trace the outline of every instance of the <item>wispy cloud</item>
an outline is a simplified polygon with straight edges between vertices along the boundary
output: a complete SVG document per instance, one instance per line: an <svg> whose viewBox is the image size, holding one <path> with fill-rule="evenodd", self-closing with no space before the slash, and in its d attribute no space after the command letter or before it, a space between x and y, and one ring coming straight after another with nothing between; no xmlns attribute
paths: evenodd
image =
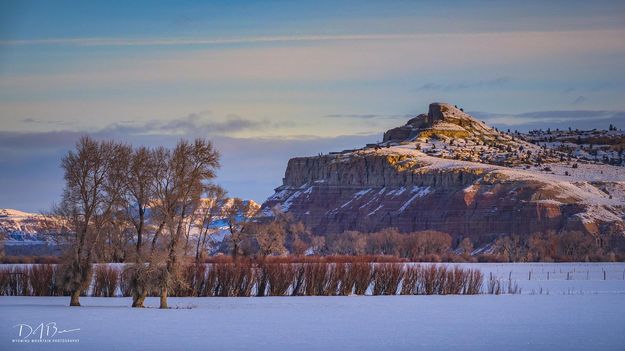
<svg viewBox="0 0 625 351"><path fill-rule="evenodd" d="M382 114L329 114L324 116L324 118L328 118L351 119L362 119L366 120L379 119L403 119L407 118L412 117L412 115L406 114L388 115Z"/></svg>
<svg viewBox="0 0 625 351"><path fill-rule="evenodd" d="M449 84L440 84L432 82L424 84L416 90L418 91L453 91L469 89L473 89L485 87L499 87L504 85L508 83L512 80L510 77L499 77L494 79L488 80L483 80L472 82L465 82Z"/></svg>
<svg viewBox="0 0 625 351"><path fill-rule="evenodd" d="M203 112L192 113L182 118L167 120L152 120L139 122L131 121L127 121L124 123L114 123L102 129L97 133L110 134L145 135L206 135L210 136L219 135L227 135L247 131L268 131L276 129L293 127L297 124L292 121L274 121L266 119L256 120L245 118L235 114L227 114L224 119L220 119L210 111L201 111Z"/></svg>
<svg viewBox="0 0 625 351"><path fill-rule="evenodd" d="M209 111L192 113L182 118L167 120L127 121L113 123L103 128L95 130L66 130L35 132L21 131L0 131L0 148L25 148L23 149L66 147L69 140L76 140L80 135L89 134L99 138L111 138L125 140L136 138L165 137L177 138L183 136L205 136L209 137L234 135L240 132L251 131L268 131L295 126L293 121L252 120L233 114L227 115L225 119L219 120ZM42 121L31 119L24 119L25 123L56 124L60 121Z"/></svg>
<svg viewBox="0 0 625 351"><path fill-rule="evenodd" d="M379 79L438 70L452 71L463 70L491 69L493 65L519 66L527 62L554 61L565 56L567 64L572 64L580 55L606 53L614 56L625 51L625 43L621 39L625 34L623 30L600 31L481 33L440 34L283 37L213 40L137 40L137 44L223 43L234 42L268 42L291 41L314 42L309 45L243 46L238 45L212 50L205 48L192 51L150 52L149 56L114 58L103 62L97 59L84 62L76 66L65 66L53 72L5 75L0 81L0 88L8 91L48 93L52 89L86 89L107 88L140 84L159 84L211 82L243 83L256 82L313 82L355 79ZM422 89L467 89L471 87L506 83L507 77L501 76L488 81L449 83L431 82ZM68 39L70 43L94 43L131 44L136 41ZM457 52L462 48L462 56Z"/></svg>
<svg viewBox="0 0 625 351"><path fill-rule="evenodd" d="M41 120L33 118L26 118L21 120L22 123L29 124L51 125L68 125L72 123L68 121L56 120Z"/></svg>
<svg viewBox="0 0 625 351"><path fill-rule="evenodd" d="M64 45L87 46L180 46L197 45L201 46L214 45L239 44L274 43L295 42L341 41L383 40L428 38L433 37L446 36L449 34L362 34L360 35L313 35L291 36L270 36L227 38L142 38L138 39L120 38L61 38L41 39L19 40L6 40L0 41L0 45L4 46L17 45Z"/></svg>
<svg viewBox="0 0 625 351"><path fill-rule="evenodd" d="M547 31L504 31L494 32L490 31L480 32L413 33L376 33L354 34L308 35L249 36L243 37L220 38L200 37L168 37L146 38L102 37L76 37L25 39L0 40L0 46L60 45L83 46L200 46L248 44L304 42L351 41L371 41L439 39L460 38L458 39L476 38L480 37L485 38L531 36L540 35L544 36L579 35L585 36L589 34L598 35L614 32L620 32L620 29L605 29L593 30L583 29L585 30Z"/></svg>
<svg viewBox="0 0 625 351"><path fill-rule="evenodd" d="M553 111L538 111L516 114L493 113L487 112L469 112L476 118L483 120L489 124L504 127L515 127L525 129L544 127L570 126L575 128L586 129L606 129L609 123L617 125L625 125L625 111L585 110L557 110Z"/></svg>
<svg viewBox="0 0 625 351"><path fill-rule="evenodd" d="M126 123L117 123L104 128L101 132L107 133L140 134L181 135L201 133L212 135L232 133L249 130L258 130L270 128L278 128L282 125L276 122L272 122L268 120L257 121L243 118L237 115L229 114L224 121L215 120L210 111L202 111L204 112L192 113L183 118L164 121L154 120L138 123L134 122Z"/></svg>

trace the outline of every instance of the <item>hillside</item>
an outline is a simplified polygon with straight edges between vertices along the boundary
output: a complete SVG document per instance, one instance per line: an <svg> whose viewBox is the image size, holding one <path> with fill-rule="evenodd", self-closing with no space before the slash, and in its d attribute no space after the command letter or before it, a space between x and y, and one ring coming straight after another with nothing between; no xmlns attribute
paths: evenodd
<svg viewBox="0 0 625 351"><path fill-rule="evenodd" d="M7 255L55 255L60 252L59 245L59 235L68 232L63 227L61 222L50 216L40 214L24 212L12 209L0 209L0 240L4 245L4 250ZM214 232L211 236L214 241L218 242L222 240L227 231L227 224L226 219L222 216L217 216L208 226ZM227 198L220 204L218 213L225 214L227 210L233 205L233 198ZM245 200L250 202L249 210L256 213L260 205L252 200ZM192 236L197 234L199 230L198 226L191 226L190 233ZM206 206L210 205L211 199L203 199L203 203ZM149 219L149 209L148 212L148 226L155 226ZM241 213L241 216L249 216L249 213Z"/></svg>
<svg viewBox="0 0 625 351"><path fill-rule="evenodd" d="M4 252L8 255L55 255L59 253L57 242L58 235L64 231L61 223L48 216L33 213L29 213L11 209L0 209L0 240L3 245Z"/></svg>
<svg viewBox="0 0 625 351"><path fill-rule="evenodd" d="M585 157L582 144L566 149L523 134L499 131L477 120L452 104L432 103L428 112L411 119L404 125L385 132L383 142L361 148L311 157L300 157L289 160L282 184L263 205L263 213L269 215L271 207L277 206L302 221L317 234L337 233L347 230L374 231L387 227L396 227L405 232L428 229L444 231L458 236L489 237L505 234L528 234L539 231L577 230L596 235L623 235L625 231L625 168L614 165L615 153L609 159Z"/></svg>

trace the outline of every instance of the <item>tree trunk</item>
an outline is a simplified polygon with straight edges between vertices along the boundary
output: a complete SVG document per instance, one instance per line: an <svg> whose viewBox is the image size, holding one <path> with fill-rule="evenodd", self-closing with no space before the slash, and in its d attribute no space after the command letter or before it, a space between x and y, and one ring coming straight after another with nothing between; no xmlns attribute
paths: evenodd
<svg viewBox="0 0 625 351"><path fill-rule="evenodd" d="M202 232L201 230L200 235L197 241L195 257L195 261L196 265L198 265L200 260L200 246L201 242L203 245Z"/></svg>
<svg viewBox="0 0 625 351"><path fill-rule="evenodd" d="M168 309L167 297L168 291L166 287L164 287L161 289L160 302L160 309Z"/></svg>
<svg viewBox="0 0 625 351"><path fill-rule="evenodd" d="M135 308L144 308L144 302L146 298L147 295L144 291L143 293L139 293L141 294L135 293L133 296L133 300L132 307Z"/></svg>
<svg viewBox="0 0 625 351"><path fill-rule="evenodd" d="M156 231L152 240L151 247L151 252L154 252L158 238L164 227L165 223L165 221L162 221L159 225L158 229Z"/></svg>
<svg viewBox="0 0 625 351"><path fill-rule="evenodd" d="M237 259L239 248L238 239L235 239L238 241L233 242L233 247L232 256L234 261L238 260Z"/></svg>
<svg viewBox="0 0 625 351"><path fill-rule="evenodd" d="M74 290L76 291L72 291L71 294L70 306L80 306L80 300L79 302L80 296L80 290Z"/></svg>
<svg viewBox="0 0 625 351"><path fill-rule="evenodd" d="M144 214L145 210L141 204L139 207L139 224L137 228L137 236L136 251L137 255L139 255L141 251L142 241L142 235L144 223Z"/></svg>

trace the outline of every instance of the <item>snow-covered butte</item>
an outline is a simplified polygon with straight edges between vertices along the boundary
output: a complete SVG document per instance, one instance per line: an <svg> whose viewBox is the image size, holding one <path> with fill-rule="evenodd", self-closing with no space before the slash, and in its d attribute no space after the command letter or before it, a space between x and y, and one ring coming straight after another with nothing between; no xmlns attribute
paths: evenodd
<svg viewBox="0 0 625 351"><path fill-rule="evenodd" d="M310 157L299 157L289 160L282 184L263 205L265 212L276 205L300 219L317 234L338 233L347 230L373 231L388 227L396 227L403 231L434 229L457 235L490 237L502 234L529 234L540 231L578 230L595 235L625 235L625 168L577 156L575 151L550 148L520 134L499 131L475 119L454 105L443 103L432 103L428 112L411 119L405 125L386 132L382 143L368 145L363 148Z"/></svg>

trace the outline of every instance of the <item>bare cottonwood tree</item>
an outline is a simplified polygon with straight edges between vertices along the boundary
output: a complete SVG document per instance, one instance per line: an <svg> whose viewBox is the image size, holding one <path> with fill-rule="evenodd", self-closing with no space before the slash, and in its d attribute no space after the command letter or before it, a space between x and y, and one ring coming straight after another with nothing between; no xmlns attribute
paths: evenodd
<svg viewBox="0 0 625 351"><path fill-rule="evenodd" d="M128 217L135 229L136 235L136 252L137 256L141 256L142 252L144 234L146 227L146 212L153 199L155 178L154 177L154 171L155 157L153 152L144 146L133 150L128 170L128 177L127 186L125 189L126 211Z"/></svg>
<svg viewBox="0 0 625 351"><path fill-rule="evenodd" d="M245 201L239 198L233 198L231 206L224 211L227 219L230 236L232 258L236 259L241 252L241 245L245 238L246 233L245 231L248 226L253 220L259 210L254 207L250 201Z"/></svg>
<svg viewBox="0 0 625 351"><path fill-rule="evenodd" d="M73 233L70 249L62 268L62 283L71 296L70 306L80 306L79 298L82 291L86 289L90 282L92 271L91 267L95 254L94 249L104 226L110 221L112 210L119 199L119 188L122 181L120 169L125 157L123 146L112 142L99 142L87 137L83 137L76 143L76 150L69 151L62 161L62 167L64 171L65 186L62 199L56 210L56 214L64 218L70 223Z"/></svg>
<svg viewBox="0 0 625 351"><path fill-rule="evenodd" d="M458 246L460 253L466 257L470 256L474 249L473 243L469 237L465 237L460 243Z"/></svg>
<svg viewBox="0 0 625 351"><path fill-rule="evenodd" d="M195 254L195 261L196 265L199 264L208 247L207 247L210 241L210 236L212 229L210 225L215 217L222 215L221 210L221 206L226 194L225 190L218 186L211 186L207 188L206 194L207 198L205 206L202 206L200 212L201 220L201 224L198 238L197 238Z"/></svg>
<svg viewBox="0 0 625 351"><path fill-rule="evenodd" d="M303 255L311 246L312 237L310 232L301 221L297 221L291 213L284 212L280 207L276 206L272 210L274 221L279 223L285 231L284 243L286 247L290 248L291 253L295 255Z"/></svg>
<svg viewBox="0 0 625 351"><path fill-rule="evenodd" d="M96 250L98 254L96 258L100 261L109 262L124 262L132 252L133 248L131 244L133 240L132 232L130 232L130 226L124 215L123 210L118 209L111 214L110 221L103 226L100 241L97 243Z"/></svg>
<svg viewBox="0 0 625 351"><path fill-rule="evenodd" d="M257 226L255 230L256 232L256 238L259 248L259 254L262 256L277 255L281 255L287 252L285 245L285 236L286 232L284 226L276 220Z"/></svg>
<svg viewBox="0 0 625 351"><path fill-rule="evenodd" d="M127 221L131 223L135 237L134 264L128 268L126 273L130 281L133 299L132 307L144 307L144 302L150 290L151 277L154 273L154 267L150 253L146 253L144 249L144 238L147 233L148 221L147 216L150 205L154 202L155 182L156 152L145 147L139 147L132 151L127 171L127 182L124 191L124 210Z"/></svg>
<svg viewBox="0 0 625 351"><path fill-rule="evenodd" d="M198 207L202 195L211 181L215 176L215 171L219 166L219 155L210 142L204 139L196 139L193 144L183 140L179 142L173 151L163 150L159 151L160 155L157 159L159 164L155 168L156 172L155 193L155 209L163 220L167 236L164 247L165 261L162 267L159 281L160 291L160 308L168 308L167 301L168 291L177 280L179 265L179 247L188 218Z"/></svg>

